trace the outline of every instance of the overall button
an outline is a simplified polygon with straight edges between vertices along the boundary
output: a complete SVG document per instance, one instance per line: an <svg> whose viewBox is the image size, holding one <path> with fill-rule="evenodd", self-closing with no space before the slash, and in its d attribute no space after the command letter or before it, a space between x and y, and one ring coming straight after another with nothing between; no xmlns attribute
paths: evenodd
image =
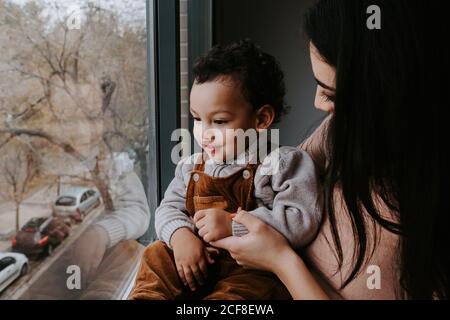
<svg viewBox="0 0 450 320"><path fill-rule="evenodd" d="M200 174L195 173L193 176L193 180L196 182L198 182L200 178L199 175Z"/></svg>
<svg viewBox="0 0 450 320"><path fill-rule="evenodd" d="M250 172L248 170L244 170L243 173L244 180L245 179L249 179L250 177Z"/></svg>

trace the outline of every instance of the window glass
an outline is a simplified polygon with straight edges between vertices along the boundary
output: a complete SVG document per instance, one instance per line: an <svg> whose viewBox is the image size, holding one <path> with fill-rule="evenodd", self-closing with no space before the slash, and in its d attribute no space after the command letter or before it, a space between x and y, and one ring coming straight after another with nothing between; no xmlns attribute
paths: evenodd
<svg viewBox="0 0 450 320"><path fill-rule="evenodd" d="M0 0L0 151L0 252L16 252L29 261L28 272L0 293L0 299L54 299L115 298L133 271L142 253L142 246L136 240L146 232L150 219L146 194L147 186L148 132L155 132L149 126L147 97L147 25L146 4L152 1L142 0ZM16 236L24 225L36 218L59 217L63 223L58 223L58 237L38 238L19 244ZM81 195L79 189L93 189L100 199L80 209L76 204Z"/></svg>

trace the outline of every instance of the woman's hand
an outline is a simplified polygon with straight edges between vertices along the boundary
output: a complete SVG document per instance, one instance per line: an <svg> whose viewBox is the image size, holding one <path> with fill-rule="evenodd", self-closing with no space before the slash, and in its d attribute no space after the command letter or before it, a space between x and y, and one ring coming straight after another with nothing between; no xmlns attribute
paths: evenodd
<svg viewBox="0 0 450 320"><path fill-rule="evenodd" d="M277 269L283 266L283 258L288 251L293 251L284 236L268 225L256 217L242 210L240 210L233 220L244 225L250 231L247 235L240 237L228 237L218 241L211 242L211 245L228 250L237 263L245 267L264 270L276 273Z"/></svg>
<svg viewBox="0 0 450 320"><path fill-rule="evenodd" d="M237 263L245 267L259 269L269 271L275 273L284 284L294 299L316 300L317 299L328 299L327 295L313 276L306 266L303 261L290 246L287 240L279 233L274 229L257 218L241 210L233 220L244 225L250 231L247 235L240 237L230 237L211 243L214 246L228 250Z"/></svg>
<svg viewBox="0 0 450 320"><path fill-rule="evenodd" d="M90 225L81 235L71 247L71 260L74 264L79 266L81 270L83 283L83 287L87 286L94 278L106 252L109 241L108 235L102 227L94 225Z"/></svg>

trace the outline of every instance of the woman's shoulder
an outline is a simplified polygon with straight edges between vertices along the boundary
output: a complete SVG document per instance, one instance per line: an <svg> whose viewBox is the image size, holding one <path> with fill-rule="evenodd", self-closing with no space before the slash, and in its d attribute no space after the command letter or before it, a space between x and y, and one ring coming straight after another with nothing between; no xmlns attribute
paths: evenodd
<svg viewBox="0 0 450 320"><path fill-rule="evenodd" d="M332 289L345 299L396 299L399 281L397 265L399 254L399 236L367 221L368 231L368 246L367 253L371 253L373 248L373 254L368 256L366 262L357 276L348 286L341 288L342 283L351 272L353 264L353 254L355 250L355 241L352 225L340 191L336 191L334 203L335 209L335 220L342 245L343 265L339 271L337 255L331 231L330 221L327 215L317 236L305 251L305 258L323 278ZM382 202L376 201L377 208L383 217L392 216L388 207ZM370 279L379 279L379 287L370 285ZM376 232L376 239L373 237Z"/></svg>

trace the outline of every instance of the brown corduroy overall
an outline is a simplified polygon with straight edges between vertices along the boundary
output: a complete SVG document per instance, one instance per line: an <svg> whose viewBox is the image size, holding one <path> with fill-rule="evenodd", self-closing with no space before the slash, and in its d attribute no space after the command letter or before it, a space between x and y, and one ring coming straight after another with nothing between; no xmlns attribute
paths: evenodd
<svg viewBox="0 0 450 320"><path fill-rule="evenodd" d="M286 289L276 276L270 273L262 271L245 269L237 264L227 251L221 250L220 257L216 258L214 264L209 266L207 283L192 293L181 281L178 275L174 259L173 251L161 241L157 241L146 249L141 264L136 280L135 286L128 299L205 299L232 300L251 299L255 300L272 299L291 299ZM196 165L191 175L186 194L186 209L191 218L197 211L210 208L219 208L235 214L239 207L245 210L251 210L255 208L253 193L253 180L257 165L249 164L237 172L227 177L212 177L204 173L204 161Z"/></svg>

